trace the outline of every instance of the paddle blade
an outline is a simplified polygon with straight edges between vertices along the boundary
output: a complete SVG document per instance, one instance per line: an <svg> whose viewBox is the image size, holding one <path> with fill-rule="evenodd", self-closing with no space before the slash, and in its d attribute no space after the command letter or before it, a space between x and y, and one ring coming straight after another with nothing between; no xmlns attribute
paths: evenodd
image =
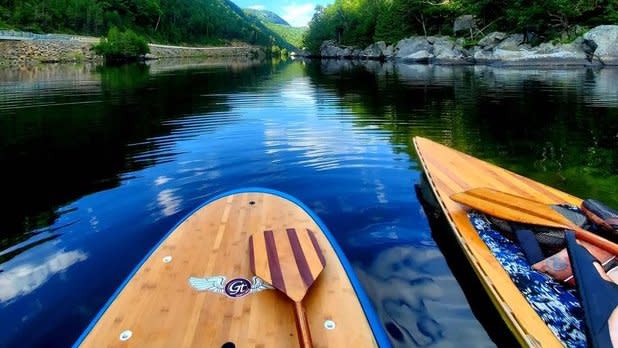
<svg viewBox="0 0 618 348"><path fill-rule="evenodd" d="M249 239L250 257L250 265L253 272L259 277L288 296L293 301L300 302L324 268L325 260L314 233L307 229L287 229L279 231L268 230L260 233L253 234Z"/></svg>
<svg viewBox="0 0 618 348"><path fill-rule="evenodd" d="M573 224L568 220L545 204L532 200L487 188L476 188L463 192L454 194L449 197L454 201L463 204L471 208L501 219L527 224L558 228L572 228Z"/></svg>

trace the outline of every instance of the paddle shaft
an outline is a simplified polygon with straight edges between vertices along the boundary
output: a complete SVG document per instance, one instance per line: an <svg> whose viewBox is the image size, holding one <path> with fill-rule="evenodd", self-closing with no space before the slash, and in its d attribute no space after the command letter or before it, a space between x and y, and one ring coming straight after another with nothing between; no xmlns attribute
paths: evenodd
<svg viewBox="0 0 618 348"><path fill-rule="evenodd" d="M309 327L306 314L305 309L302 302L294 302L294 309L296 321L296 325L299 343L301 348L310 348L313 346Z"/></svg>
<svg viewBox="0 0 618 348"><path fill-rule="evenodd" d="M567 228L574 230L575 234L578 239L582 240L594 245L607 251L614 255L618 255L618 244L610 243L605 239L588 231L581 228L573 224L572 226L567 226Z"/></svg>

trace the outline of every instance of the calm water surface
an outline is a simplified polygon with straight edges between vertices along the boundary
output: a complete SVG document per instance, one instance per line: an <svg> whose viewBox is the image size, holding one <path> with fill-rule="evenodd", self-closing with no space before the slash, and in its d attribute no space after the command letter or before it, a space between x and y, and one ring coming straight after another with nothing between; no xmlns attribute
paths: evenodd
<svg viewBox="0 0 618 348"><path fill-rule="evenodd" d="M134 66L106 69L67 65L0 70L0 173L3 197L0 232L0 346L66 346L72 343L145 253L183 216L211 196L238 187L261 186L288 192L305 202L326 222L355 268L395 346L446 347L495 345L495 331L507 329L476 318L492 308L488 301L472 308L443 256L449 248L438 247L413 187L421 175L410 137L423 135L577 195L601 199L618 208L618 70L516 70L475 67L402 66L332 62L312 63L295 62L263 63L239 61L225 63L207 62L159 62L147 67Z"/></svg>

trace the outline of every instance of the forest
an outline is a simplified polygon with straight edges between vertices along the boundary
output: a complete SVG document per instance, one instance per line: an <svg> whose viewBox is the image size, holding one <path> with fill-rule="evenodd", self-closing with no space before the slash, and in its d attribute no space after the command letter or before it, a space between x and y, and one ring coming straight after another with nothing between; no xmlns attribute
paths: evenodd
<svg viewBox="0 0 618 348"><path fill-rule="evenodd" d="M238 41L267 46L274 44L284 47L289 46L279 35L273 32L257 19L247 15L231 1L227 0L0 0L0 28L7 28L37 32L54 32L83 34L99 36L107 34L110 28L130 29L154 41L168 43L222 44L228 42Z"/></svg>
<svg viewBox="0 0 618 348"><path fill-rule="evenodd" d="M468 37L471 41L481 39L480 35L493 31L516 32L524 33L532 44L554 39L565 40L571 39L584 28L604 24L618 24L618 0L420 0L335 0L333 5L317 7L304 40L304 44L311 52L316 52L323 40L335 40L338 44L365 47L373 42L384 41L389 44L413 35L453 35L453 22L459 15L475 15L478 28Z"/></svg>

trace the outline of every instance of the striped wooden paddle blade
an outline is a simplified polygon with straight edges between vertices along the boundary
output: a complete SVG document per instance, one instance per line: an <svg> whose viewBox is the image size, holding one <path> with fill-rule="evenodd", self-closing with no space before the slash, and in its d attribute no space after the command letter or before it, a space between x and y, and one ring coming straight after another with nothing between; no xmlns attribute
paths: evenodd
<svg viewBox="0 0 618 348"><path fill-rule="evenodd" d="M282 292L295 302L300 302L324 268L325 260L314 233L307 229L290 229L275 231L269 230L254 234L249 238L250 267L256 275Z"/></svg>
<svg viewBox="0 0 618 348"><path fill-rule="evenodd" d="M573 228L574 224L569 220L554 210L548 205L522 197L502 192L487 188L476 188L463 192L454 194L449 197L454 201L463 204L469 207L495 217L510 221L541 226L560 228Z"/></svg>

